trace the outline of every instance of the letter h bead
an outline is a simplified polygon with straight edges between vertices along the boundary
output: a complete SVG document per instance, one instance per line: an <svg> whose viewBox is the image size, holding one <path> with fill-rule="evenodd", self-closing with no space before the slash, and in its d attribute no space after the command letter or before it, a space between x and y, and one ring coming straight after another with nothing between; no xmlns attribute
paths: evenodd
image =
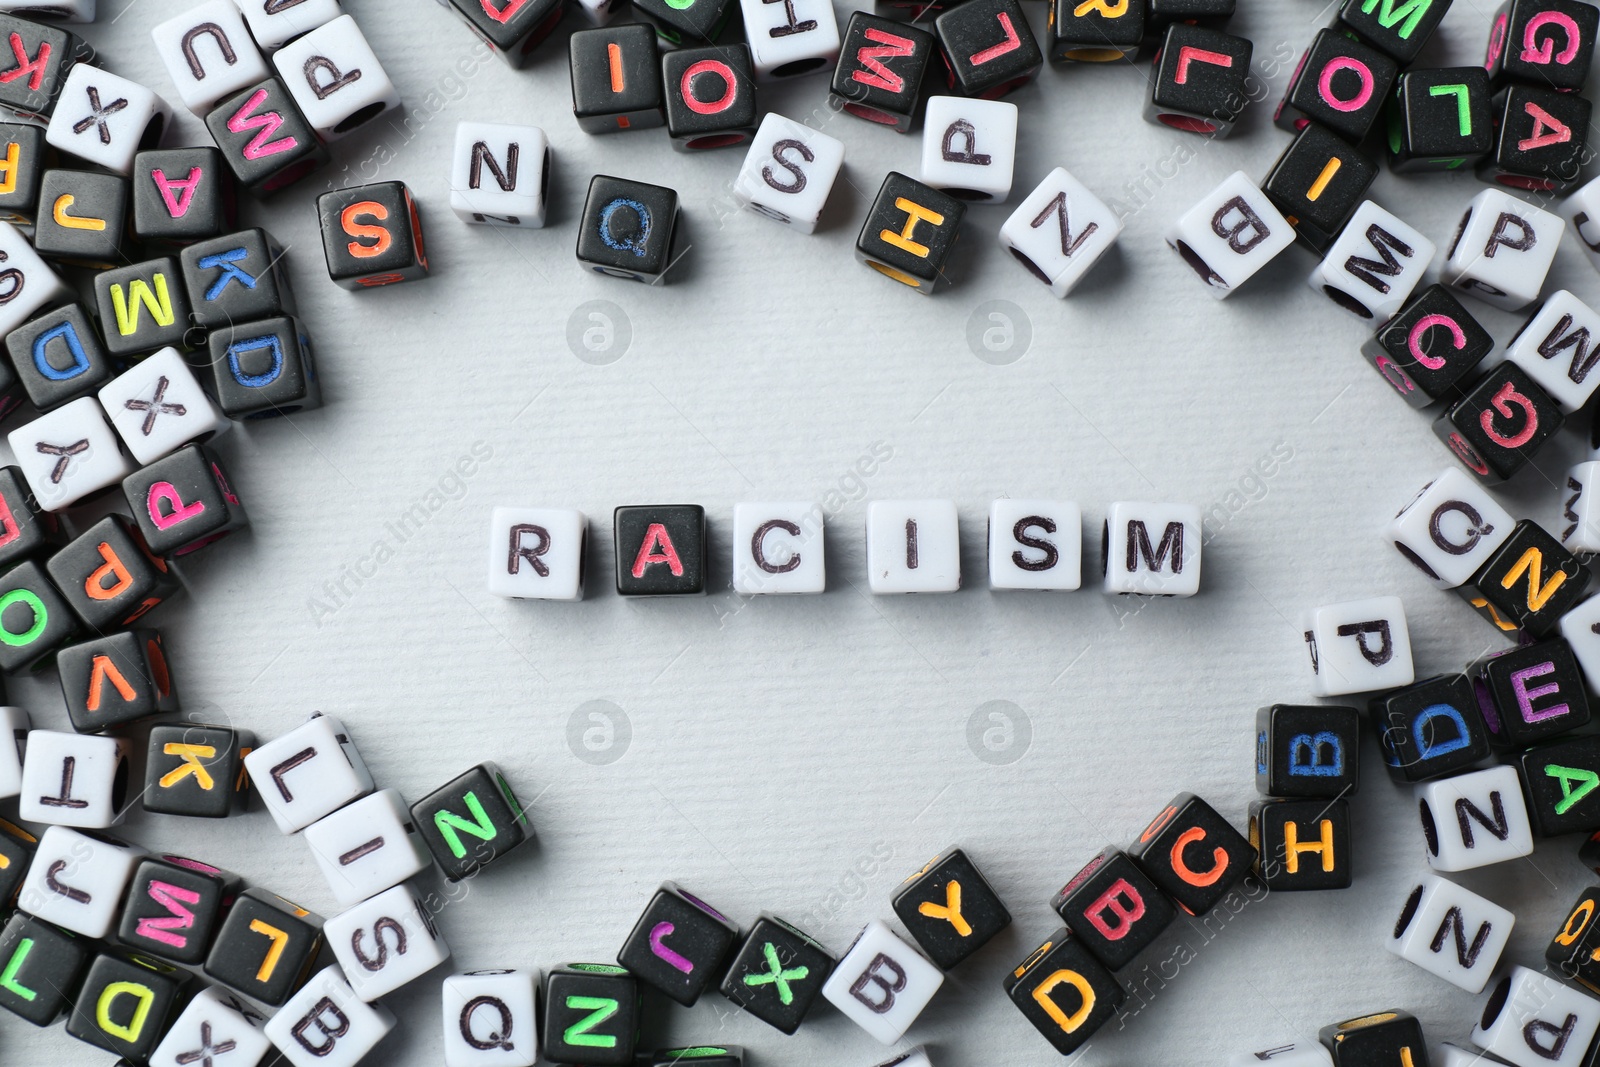
<svg viewBox="0 0 1600 1067"><path fill-rule="evenodd" d="M960 200L898 172L890 172L879 190L856 242L856 258L885 276L929 295L948 283L946 270L966 207Z"/></svg>
<svg viewBox="0 0 1600 1067"><path fill-rule="evenodd" d="M1077 944L1091 953L1109 971L1121 970L1152 944L1177 916L1172 902L1123 851L1109 846L1087 864L1052 898L1051 905L1066 924Z"/></svg>
<svg viewBox="0 0 1600 1067"><path fill-rule="evenodd" d="M708 904L669 881L658 888L618 954L617 961L638 979L685 1006L692 1006L702 993L718 982L729 955L741 935L737 926Z"/></svg>
<svg viewBox="0 0 1600 1067"><path fill-rule="evenodd" d="M904 882L892 899L893 911L930 959L945 972L959 965L1010 925L1011 917L997 893L962 849L952 848L942 852Z"/></svg>
<svg viewBox="0 0 1600 1067"><path fill-rule="evenodd" d="M1257 854L1255 874L1270 891L1307 891L1349 888L1354 873L1349 806L1345 799L1264 799L1252 803L1249 812L1250 841Z"/></svg>

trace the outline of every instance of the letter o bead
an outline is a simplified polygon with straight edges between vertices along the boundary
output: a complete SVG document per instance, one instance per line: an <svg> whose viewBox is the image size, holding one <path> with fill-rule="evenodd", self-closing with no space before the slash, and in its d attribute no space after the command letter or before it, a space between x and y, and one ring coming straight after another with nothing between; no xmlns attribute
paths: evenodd
<svg viewBox="0 0 1600 1067"><path fill-rule="evenodd" d="M587 520L583 513L573 509L496 507L491 514L488 550L488 586L490 593L504 598L575 601L583 599L587 532Z"/></svg>

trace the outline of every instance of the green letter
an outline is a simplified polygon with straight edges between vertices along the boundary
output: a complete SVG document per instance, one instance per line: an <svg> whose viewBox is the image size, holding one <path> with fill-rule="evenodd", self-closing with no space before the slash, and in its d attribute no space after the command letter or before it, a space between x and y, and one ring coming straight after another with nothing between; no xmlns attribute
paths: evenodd
<svg viewBox="0 0 1600 1067"><path fill-rule="evenodd" d="M614 1048L618 1042L616 1036L592 1034L592 1030L618 1013L620 1006L615 999L577 996L568 996L565 1005L568 1009L592 1011L589 1015L568 1027L564 1032L563 1039L566 1044L579 1047Z"/></svg>
<svg viewBox="0 0 1600 1067"><path fill-rule="evenodd" d="M446 810L437 811L434 824L455 858L460 859L466 856L466 849L460 840L459 833L463 832L484 841L490 841L497 837L498 832L474 792L467 792L462 800L475 821L469 822Z"/></svg>

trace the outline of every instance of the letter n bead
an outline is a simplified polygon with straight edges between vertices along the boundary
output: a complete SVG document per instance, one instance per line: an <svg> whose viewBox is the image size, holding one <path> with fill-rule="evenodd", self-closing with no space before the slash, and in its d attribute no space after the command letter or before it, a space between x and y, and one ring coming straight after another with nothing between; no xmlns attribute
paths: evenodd
<svg viewBox="0 0 1600 1067"><path fill-rule="evenodd" d="M722 974L726 960L741 935L737 926L707 903L671 882L665 883L656 891L618 954L617 961L638 979L685 1006L692 1006L704 991L713 986Z"/></svg>
<svg viewBox="0 0 1600 1067"><path fill-rule="evenodd" d="M1332 1056L1335 1067L1361 1067L1381 1063L1422 1065L1428 1062L1427 1047L1420 1024L1414 1017L1402 1011L1384 1011L1328 1025L1319 1031L1319 1039Z"/></svg>
<svg viewBox="0 0 1600 1067"><path fill-rule="evenodd" d="M496 507L491 514L488 550L488 586L491 593L504 598L575 601L583 598L587 531L587 519L582 512L569 509L509 507Z"/></svg>
<svg viewBox="0 0 1600 1067"><path fill-rule="evenodd" d="M571 963L553 969L545 979L542 1052L547 1062L597 1067L633 1067L638 1042L641 999L637 981L621 966L597 963Z"/></svg>
<svg viewBox="0 0 1600 1067"><path fill-rule="evenodd" d="M1486 866L1531 855L1534 843L1519 775L1514 766L1499 766L1416 786L1414 791L1429 865L1435 870L1448 873Z"/></svg>
<svg viewBox="0 0 1600 1067"><path fill-rule="evenodd" d="M946 972L957 966L1010 925L1011 917L998 895L963 849L953 848L941 853L910 877L894 895L891 903L898 918L932 961Z"/></svg>
<svg viewBox="0 0 1600 1067"><path fill-rule="evenodd" d="M1113 976L1066 928L1062 928L1004 977L1003 988L1016 1007L1060 1054L1069 1055L1083 1047L1117 1012L1126 999L1126 992Z"/></svg>
<svg viewBox="0 0 1600 1067"><path fill-rule="evenodd" d="M540 228L545 224L551 165L549 142L545 132L537 126L479 122L458 123L450 167L451 209L461 220L470 224Z"/></svg>
<svg viewBox="0 0 1600 1067"><path fill-rule="evenodd" d="M1194 505L1161 503L1115 502L1108 506L1102 544L1103 591L1109 595L1132 594L1171 597L1192 597L1199 592L1203 536L1200 511Z"/></svg>
<svg viewBox="0 0 1600 1067"><path fill-rule="evenodd" d="M1515 965L1494 985L1479 1021L1470 1034L1473 1043L1496 1058L1521 1067L1573 1067L1586 1062L1587 1053L1600 1025L1600 1004L1594 997L1565 985L1555 978Z"/></svg>
<svg viewBox="0 0 1600 1067"><path fill-rule="evenodd" d="M1078 945L1088 950L1106 968L1113 971L1126 967L1173 922L1177 914L1172 902L1124 852L1111 846L1092 858L1053 898L1050 905L1061 916Z"/></svg>
<svg viewBox="0 0 1600 1067"><path fill-rule="evenodd" d="M411 806L414 824L448 880L454 882L474 874L533 838L533 831L526 812L497 764L488 761L472 768Z"/></svg>
<svg viewBox="0 0 1600 1067"><path fill-rule="evenodd" d="M898 1042L931 1000L945 979L941 971L878 920L866 925L822 989L825 998L871 1036L887 1046Z"/></svg>
<svg viewBox="0 0 1600 1067"><path fill-rule="evenodd" d="M1154 819L1127 852L1157 887L1166 892L1183 910L1192 915L1204 914L1223 899L1233 887L1245 879L1256 857L1256 849L1207 803L1196 795L1185 793L1174 798Z"/></svg>
<svg viewBox="0 0 1600 1067"><path fill-rule="evenodd" d="M1555 634L1563 616L1582 601L1592 579L1589 571L1549 533L1528 519L1518 522L1507 539L1488 558L1471 580L1456 590L1487 621L1505 636L1520 632L1528 637L1541 638Z"/></svg>
<svg viewBox="0 0 1600 1067"><path fill-rule="evenodd" d="M1423 874L1406 893L1402 907L1386 943L1388 951L1473 994L1480 992L1493 972L1507 944L1516 919L1513 914L1489 900L1433 874ZM1550 959L1552 965L1559 965L1565 957Z"/></svg>
<svg viewBox="0 0 1600 1067"><path fill-rule="evenodd" d="M1025 198L999 229L999 243L1032 275L1047 286L1055 297L1065 297L1086 277L1095 264L1115 243L1123 227L1122 219L1064 168L1057 167Z"/></svg>
<svg viewBox="0 0 1600 1067"><path fill-rule="evenodd" d="M501 1067L532 1067L538 1056L537 996L542 979L538 970L509 969L485 969L451 975L442 982L444 1067L484 1067L491 1064Z"/></svg>

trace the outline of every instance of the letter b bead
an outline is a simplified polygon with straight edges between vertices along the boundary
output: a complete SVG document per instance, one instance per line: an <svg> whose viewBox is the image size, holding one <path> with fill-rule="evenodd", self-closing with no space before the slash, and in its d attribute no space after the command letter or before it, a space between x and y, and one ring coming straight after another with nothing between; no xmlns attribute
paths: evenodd
<svg viewBox="0 0 1600 1067"><path fill-rule="evenodd" d="M1355 793L1359 784L1359 714L1355 708L1339 706L1298 706L1277 704L1259 709L1256 720L1257 747L1256 786L1261 795L1273 797L1333 798Z"/></svg>
<svg viewBox="0 0 1600 1067"><path fill-rule="evenodd" d="M824 986L823 996L867 1033L887 1046L898 1042L927 1005L944 981L941 971L892 932L883 922L873 921L864 928Z"/></svg>
<svg viewBox="0 0 1600 1067"><path fill-rule="evenodd" d="M511 969L486 969L452 975L444 980L442 993L445 1067L532 1067L538 1056L536 1001L541 976L537 970Z"/></svg>
<svg viewBox="0 0 1600 1067"><path fill-rule="evenodd" d="M1243 172L1235 172L1198 204L1177 220L1166 233L1166 242L1210 289L1212 297L1224 299L1296 241L1295 230L1264 194Z"/></svg>
<svg viewBox="0 0 1600 1067"><path fill-rule="evenodd" d="M395 1026L395 1016L381 1004L366 1004L357 997L337 966L330 966L319 973L266 1024L264 1031L293 1067L355 1067Z"/></svg>
<svg viewBox="0 0 1600 1067"><path fill-rule="evenodd" d="M1110 846L1097 855L1056 894L1051 903L1081 947L1085 948L1106 968L1113 971L1126 967L1173 922L1177 914L1172 902L1125 852Z"/></svg>

